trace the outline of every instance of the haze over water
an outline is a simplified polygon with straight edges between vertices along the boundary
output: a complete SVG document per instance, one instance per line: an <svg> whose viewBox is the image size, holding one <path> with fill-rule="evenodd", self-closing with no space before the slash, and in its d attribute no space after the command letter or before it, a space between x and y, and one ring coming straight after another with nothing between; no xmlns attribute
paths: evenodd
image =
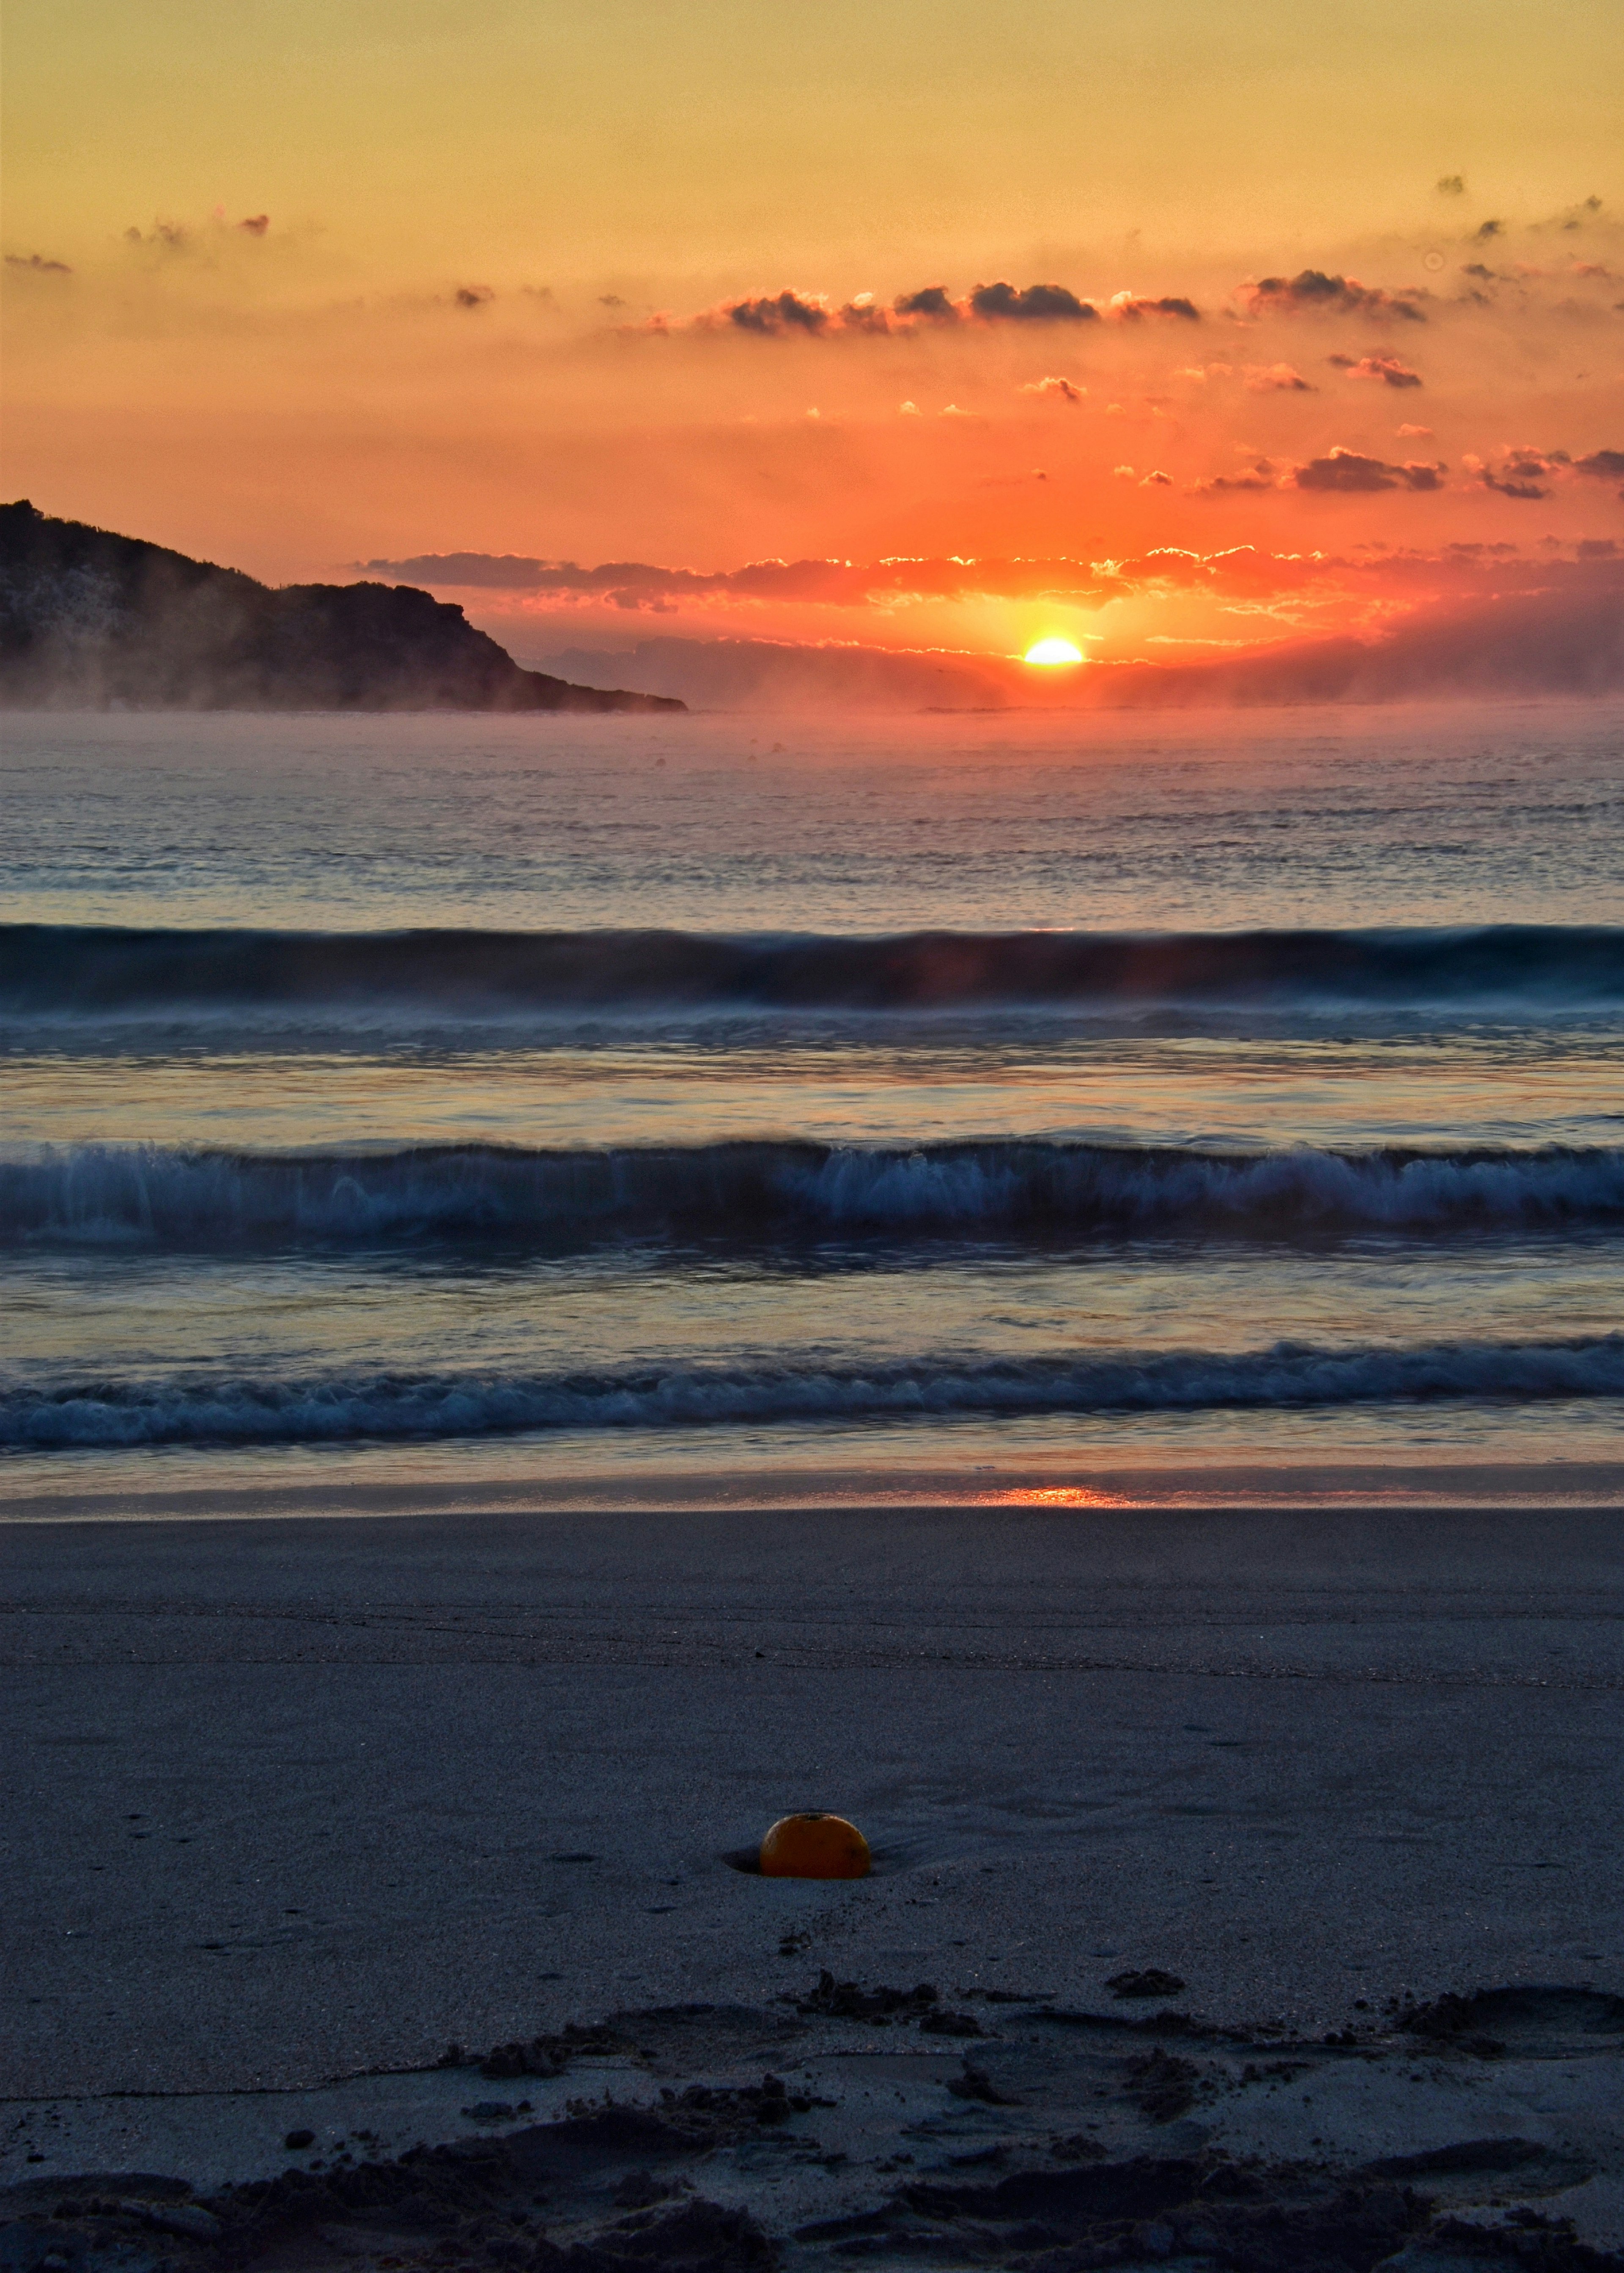
<svg viewBox="0 0 1624 2273"><path fill-rule="evenodd" d="M0 1228L7 1294L0 1445L12 1490L131 1493L183 1486L515 1482L602 1490L825 1489L963 1494L1143 1467L1293 1467L1613 1461L1624 1397L1618 1274L1624 1204L1624 822L1617 709L1552 707L1161 717L952 716L885 721L73 716L12 720L6 749Z"/></svg>

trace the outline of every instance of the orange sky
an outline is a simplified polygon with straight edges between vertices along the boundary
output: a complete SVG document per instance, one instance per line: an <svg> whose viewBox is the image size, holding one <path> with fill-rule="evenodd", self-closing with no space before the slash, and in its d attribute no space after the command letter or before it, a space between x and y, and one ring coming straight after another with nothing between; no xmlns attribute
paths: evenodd
<svg viewBox="0 0 1624 2273"><path fill-rule="evenodd" d="M815 12L670 0L11 0L7 56L4 492L283 580L375 573L435 585L525 652L660 634L862 642L1004 654L1058 632L1104 659L1221 655L1266 639L1384 622L1418 603L1481 594L1495 561L1520 575L1624 536L1624 15L1614 0L1302 8L1297 0L1068 0L1004 7L832 0ZM741 575L770 560L850 563L838 572Z"/></svg>

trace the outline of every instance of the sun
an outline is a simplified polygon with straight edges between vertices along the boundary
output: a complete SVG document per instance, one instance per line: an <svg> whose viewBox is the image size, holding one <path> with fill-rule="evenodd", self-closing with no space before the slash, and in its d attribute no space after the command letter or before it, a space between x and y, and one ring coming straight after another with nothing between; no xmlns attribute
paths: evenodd
<svg viewBox="0 0 1624 2273"><path fill-rule="evenodd" d="M1026 664L1046 667L1066 666L1079 664L1085 659L1079 649L1068 641L1056 637L1048 637L1038 641L1026 652L1023 659Z"/></svg>

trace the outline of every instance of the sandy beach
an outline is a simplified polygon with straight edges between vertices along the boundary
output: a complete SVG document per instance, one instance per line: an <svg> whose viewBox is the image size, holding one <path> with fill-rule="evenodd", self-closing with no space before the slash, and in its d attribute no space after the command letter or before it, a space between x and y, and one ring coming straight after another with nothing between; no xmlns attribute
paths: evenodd
<svg viewBox="0 0 1624 2273"><path fill-rule="evenodd" d="M876 2022L816 2003L817 1979L934 1992L889 2022L885 2054L914 2061L835 2169L870 2198L925 2100L983 2124L997 2113L997 2059L1026 2065L994 2127L1006 2176L1101 2059L1126 2129L1110 2152L1199 2152L1357 2162L1520 2137L1530 2190L1584 2209L1598 2245L1624 2239L1597 2124L1624 2096L1624 1794L1617 1737L1624 1552L1615 1512L1563 1509L1409 1511L790 1510L15 1524L3 1529L7 1669L5 2181L31 2186L86 2170L168 2172L201 2187L270 2176L305 2104L387 2159L418 2142L525 2132L592 2089L656 2106L662 2077L760 2089L761 2073L876 2052ZM848 1812L875 1846L875 1875L839 1887L764 1880L733 1865L778 1813L809 1805ZM1305 2131L1301 2092L1212 2115L1267 2045L1342 2062ZM1539 1994L1432 2037L1424 2074L1395 2020L1412 2004L1511 1989ZM1198 2094L1180 2070L1159 2119L1124 2062L1189 2055L1196 2034ZM499 2091L478 2071L492 2046L562 2043L515 2074ZM1513 2037L1552 2087L1507 2108ZM619 2025L574 2049L562 2033L682 2007L716 2017ZM819 2070L844 2115L790 2111L791 2133L852 2127L855 2110ZM1147 2004L1107 1985L1139 1971L1179 1984ZM925 2027L932 2011L970 2015L986 2047ZM994 2075L993 2098L950 2095L969 2072ZM1501 2044L1498 2065L1460 2049L1478 2037Z"/></svg>

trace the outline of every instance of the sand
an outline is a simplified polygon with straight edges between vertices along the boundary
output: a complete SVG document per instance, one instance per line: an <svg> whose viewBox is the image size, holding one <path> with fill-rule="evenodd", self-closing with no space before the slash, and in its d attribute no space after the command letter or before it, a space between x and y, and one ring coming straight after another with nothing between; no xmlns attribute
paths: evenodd
<svg viewBox="0 0 1624 2273"><path fill-rule="evenodd" d="M590 2086L635 2102L702 2078L736 2094L795 2058L840 2110L792 2112L771 2135L802 2142L801 2177L773 2211L733 2134L703 2149L707 2193L783 2234L826 2215L880 2216L896 2155L1005 2154L994 2176L1043 2164L1097 2092L1108 2158L1236 2156L1365 2165L1498 2135L1534 2144L1466 2193L1580 2206L1604 2243L1618 2179L1594 2140L1599 2109L1623 2104L1624 1854L1624 1532L1615 1511L790 1510L0 1526L5 1610L4 2182L145 2168L212 2186L282 2167L278 2126L332 2078L410 2071L338 2088L313 2152L366 2129L382 2157L420 2138L525 2134L583 2089L579 2074L493 2082L434 2059L682 2005L733 2009L649 2059L649 2022L610 2030ZM876 1876L839 1889L761 1880L723 1860L792 1806L837 1806L870 1835ZM1419 2067L1391 2001L1519 1985L1586 1991L1592 2001L1500 2010L1498 2059L1437 2039ZM994 2042L794 2010L823 1972L867 1984L928 1983ZM1283 2043L1336 2066L1304 2134L1303 2095L1241 2081ZM875 2055L914 2063L886 2087L887 2130L816 2064ZM1159 2051L1196 2071L1186 2106L1148 2113L1129 2064ZM1112 1996L1109 1978L1154 1966L1184 1985L1148 2007ZM990 2078L1008 2062L1006 2101L952 2093L968 2051ZM1169 2037L1128 2027L1139 2010L1188 2015ZM873 2232L908 2256L906 2203ZM462 2115L493 2093L507 2117Z"/></svg>

